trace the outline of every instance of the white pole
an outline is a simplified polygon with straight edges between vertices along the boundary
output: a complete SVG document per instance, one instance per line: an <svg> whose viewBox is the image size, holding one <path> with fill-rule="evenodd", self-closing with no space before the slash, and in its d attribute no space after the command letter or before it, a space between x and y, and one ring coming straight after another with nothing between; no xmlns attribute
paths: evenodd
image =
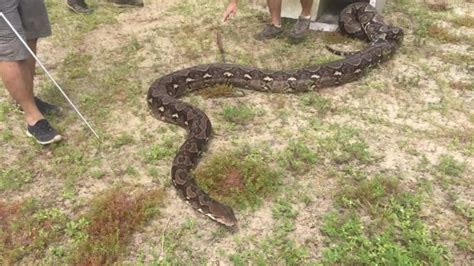
<svg viewBox="0 0 474 266"><path fill-rule="evenodd" d="M59 90L65 98L84 122L87 126L97 138L98 139L100 139L97 133L96 132L89 123L80 112L60 86L54 79L35 54L33 52L27 44L13 26L3 13L4 12L0 12L0 15L8 25L29 52L40 66L50 79Z"/></svg>

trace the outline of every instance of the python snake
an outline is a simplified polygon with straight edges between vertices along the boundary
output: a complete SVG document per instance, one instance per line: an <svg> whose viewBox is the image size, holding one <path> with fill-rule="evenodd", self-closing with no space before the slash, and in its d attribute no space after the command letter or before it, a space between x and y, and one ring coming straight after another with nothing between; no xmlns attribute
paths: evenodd
<svg viewBox="0 0 474 266"><path fill-rule="evenodd" d="M148 91L147 100L153 114L157 119L183 127L188 131L187 139L180 147L172 163L171 176L173 184L183 199L195 209L221 224L231 227L236 225L237 221L232 208L209 197L196 183L190 172L196 167L203 150L207 146L212 130L211 122L204 112L193 106L177 99L190 92L219 84L230 84L237 87L266 92L292 93L315 90L324 87L335 86L356 80L363 76L367 69L376 65L390 58L401 44L403 37L403 29L387 25L373 7L366 2L351 4L341 11L339 22L339 28L342 33L369 42L368 47L356 52L346 53L330 49L336 54L346 56L343 59L328 63L306 67L301 69L280 71L260 69L233 64L209 64L194 66L168 74L154 81Z"/></svg>

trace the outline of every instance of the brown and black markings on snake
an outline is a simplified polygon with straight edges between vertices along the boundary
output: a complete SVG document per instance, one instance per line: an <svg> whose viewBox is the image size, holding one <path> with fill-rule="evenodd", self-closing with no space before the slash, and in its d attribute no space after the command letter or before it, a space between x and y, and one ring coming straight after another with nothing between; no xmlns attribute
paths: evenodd
<svg viewBox="0 0 474 266"><path fill-rule="evenodd" d="M171 172L172 182L185 201L195 209L220 223L230 227L236 225L237 221L232 208L211 198L199 188L190 173L196 166L202 152L206 147L212 132L211 122L204 112L193 106L177 99L187 93L218 84L227 84L248 89L267 92L292 93L315 90L321 88L335 86L356 80L363 76L367 69L376 65L390 58L402 42L403 32L401 28L390 26L384 23L381 16L377 14L375 8L366 3L356 3L348 6L341 13L339 20L339 27L341 32L352 37L368 41L369 45L360 51L346 53L330 49L335 53L346 57L340 60L324 64L306 67L301 69L281 71L267 70L233 64L208 64L191 67L168 74L156 80L151 86L148 92L147 100L153 114L157 119L183 127L189 132L185 141L179 149L173 161Z"/></svg>

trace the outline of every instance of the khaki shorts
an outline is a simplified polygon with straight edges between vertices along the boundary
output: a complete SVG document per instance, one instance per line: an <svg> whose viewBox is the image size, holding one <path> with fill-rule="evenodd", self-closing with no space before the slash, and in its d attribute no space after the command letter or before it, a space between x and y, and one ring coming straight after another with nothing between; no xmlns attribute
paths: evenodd
<svg viewBox="0 0 474 266"><path fill-rule="evenodd" d="M22 37L23 39L30 40L48 36L51 35L51 28L46 8L43 0L0 0L0 10L6 17ZM0 17L0 61L14 61L25 60L30 56L27 50L20 41L2 17Z"/></svg>

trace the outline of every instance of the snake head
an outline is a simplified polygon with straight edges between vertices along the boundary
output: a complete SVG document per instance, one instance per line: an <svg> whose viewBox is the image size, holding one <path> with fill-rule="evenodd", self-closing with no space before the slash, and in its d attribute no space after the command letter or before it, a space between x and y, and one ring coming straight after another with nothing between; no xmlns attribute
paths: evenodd
<svg viewBox="0 0 474 266"><path fill-rule="evenodd" d="M206 213L207 216L213 220L218 222L229 227L233 227L237 225L237 220L234 214L233 209L226 205L222 204L218 202L214 202L208 206L209 208L209 213Z"/></svg>
<svg viewBox="0 0 474 266"><path fill-rule="evenodd" d="M394 40L395 40L398 45L401 45L402 42L404 37L404 33L403 29L398 27L392 26L391 25L389 29L387 32L387 39Z"/></svg>

